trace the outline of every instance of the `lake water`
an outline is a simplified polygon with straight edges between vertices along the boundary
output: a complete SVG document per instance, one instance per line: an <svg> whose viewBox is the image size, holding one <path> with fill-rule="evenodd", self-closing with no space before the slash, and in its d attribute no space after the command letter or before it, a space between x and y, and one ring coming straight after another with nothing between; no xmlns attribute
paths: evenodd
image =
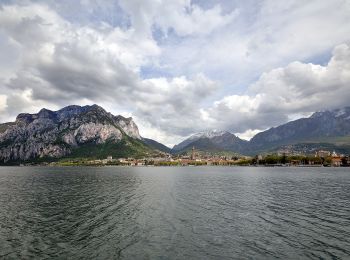
<svg viewBox="0 0 350 260"><path fill-rule="evenodd" d="M79 167L72 168L33 167L0 167L0 258L9 259L47 258L72 259L294 259L350 259L350 168L286 168L220 167Z"/></svg>

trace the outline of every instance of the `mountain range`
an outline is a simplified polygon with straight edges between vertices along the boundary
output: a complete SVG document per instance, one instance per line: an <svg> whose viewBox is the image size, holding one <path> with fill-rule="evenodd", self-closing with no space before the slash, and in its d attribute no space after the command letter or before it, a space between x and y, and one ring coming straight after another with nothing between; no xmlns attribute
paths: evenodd
<svg viewBox="0 0 350 260"><path fill-rule="evenodd" d="M315 149L328 149L346 153L350 153L350 107L328 111L316 112L309 117L292 121L277 127L273 127L256 135L249 141L243 140L230 132L213 130L195 134L173 147L172 149L154 140L142 137L133 119L111 114L98 105L84 106L71 105L56 111L45 109L40 110L37 114L19 114L14 122L0 124L0 164L15 164L21 162L35 162L55 160L62 158L105 158L109 155L116 157L136 157L153 156L162 152L176 154L189 153L194 146L197 152L216 154L227 153L231 154L252 155L267 152L272 152L286 147L290 149L301 150L309 152Z"/></svg>
<svg viewBox="0 0 350 260"><path fill-rule="evenodd" d="M205 153L214 154L222 153L223 152L244 153L248 143L248 141L243 140L231 133L226 131L210 130L212 131L198 133L193 135L187 139L176 145L172 148L172 153L179 154L188 152L194 147L198 151Z"/></svg>
<svg viewBox="0 0 350 260"><path fill-rule="evenodd" d="M186 153L193 147L204 152L214 153L217 151L229 151L247 155L254 155L258 153L271 152L288 147L289 149L296 150L303 152L311 152L316 149L323 149L336 150L343 153L350 153L350 106L342 109L337 109L330 111L316 112L307 118L303 118L293 121L287 123L277 127L273 127L257 134L249 141L243 140L233 134L226 131L212 131L195 134L172 148L172 153Z"/></svg>

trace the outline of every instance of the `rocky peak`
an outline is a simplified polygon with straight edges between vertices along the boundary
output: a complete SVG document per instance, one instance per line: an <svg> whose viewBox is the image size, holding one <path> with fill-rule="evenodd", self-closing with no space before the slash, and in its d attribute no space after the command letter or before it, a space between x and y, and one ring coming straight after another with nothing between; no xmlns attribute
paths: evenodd
<svg viewBox="0 0 350 260"><path fill-rule="evenodd" d="M208 138L210 139L215 137L224 136L222 135L228 134L232 135L232 134L226 131L212 130L205 132L201 132L190 136L190 139L194 140L195 139L204 138Z"/></svg>
<svg viewBox="0 0 350 260"><path fill-rule="evenodd" d="M61 109L57 111L53 111L43 108L36 114L23 113L18 115L15 122L9 126L3 127L4 131L0 132L0 161L19 160L25 160L36 157L49 156L60 157L70 152L72 148L89 143L102 144L108 141L118 142L125 135L135 139L142 140L137 126L131 118L127 118L120 116L115 116L108 112L98 105L84 106L79 106L73 105Z"/></svg>
<svg viewBox="0 0 350 260"><path fill-rule="evenodd" d="M125 118L123 117L119 115L120 116L116 116L115 119L120 127L121 127L126 134L132 137L137 139L141 139L137 125L134 122L132 118L133 117Z"/></svg>
<svg viewBox="0 0 350 260"><path fill-rule="evenodd" d="M177 152L186 149L191 146L196 146L200 140L202 146L208 146L215 147L219 149L233 151L241 151L245 145L246 145L247 141L241 139L228 131L211 130L206 132L201 132L193 135L173 147L173 151Z"/></svg>
<svg viewBox="0 0 350 260"><path fill-rule="evenodd" d="M350 107L343 107L345 108L331 110L319 111L312 114L310 118L330 117L335 118L348 118L350 115Z"/></svg>
<svg viewBox="0 0 350 260"><path fill-rule="evenodd" d="M24 113L19 114L16 118L16 123L27 124L31 123L34 119L32 114Z"/></svg>
<svg viewBox="0 0 350 260"><path fill-rule="evenodd" d="M88 109L89 106L83 106L83 107L76 105L72 105L65 107L57 111L57 113L59 116L59 118L66 118L78 115L84 112Z"/></svg>
<svg viewBox="0 0 350 260"><path fill-rule="evenodd" d="M39 112L36 116L38 117L36 118L44 119L48 119L55 120L57 117L57 113L47 109L44 108L39 111Z"/></svg>
<svg viewBox="0 0 350 260"><path fill-rule="evenodd" d="M334 115L331 111L327 111L327 110L325 111L320 111L313 113L310 117L310 118L314 118L329 117L333 117Z"/></svg>
<svg viewBox="0 0 350 260"><path fill-rule="evenodd" d="M106 114L111 114L109 113L103 108L95 104L94 104L90 106L85 106L88 112L89 111L97 113Z"/></svg>

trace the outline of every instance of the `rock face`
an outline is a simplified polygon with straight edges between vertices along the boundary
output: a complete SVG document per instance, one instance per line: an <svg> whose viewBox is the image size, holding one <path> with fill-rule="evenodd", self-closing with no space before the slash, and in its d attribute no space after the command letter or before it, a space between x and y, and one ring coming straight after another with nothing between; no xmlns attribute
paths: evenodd
<svg viewBox="0 0 350 260"><path fill-rule="evenodd" d="M106 112L103 108L96 105L91 106L69 106L57 111L52 111L45 109L40 110L38 114L19 114L14 123L0 124L0 162L5 163L11 161L24 161L44 157L51 157L56 158L64 156L71 153L72 149L88 143L103 144L107 142L119 142L125 135L136 140L142 140L136 125L131 118L125 118L121 116L115 116L110 113Z"/></svg>

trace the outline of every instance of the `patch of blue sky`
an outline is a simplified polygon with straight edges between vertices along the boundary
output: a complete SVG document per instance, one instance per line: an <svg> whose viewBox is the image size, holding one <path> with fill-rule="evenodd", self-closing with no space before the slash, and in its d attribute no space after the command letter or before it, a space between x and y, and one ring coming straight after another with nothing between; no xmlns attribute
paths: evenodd
<svg viewBox="0 0 350 260"><path fill-rule="evenodd" d="M142 66L140 69L140 77L143 79L158 78L162 78L162 77L166 78L170 78L174 76L174 74L169 70L164 69L155 67L153 66Z"/></svg>
<svg viewBox="0 0 350 260"><path fill-rule="evenodd" d="M2 5L6 5L14 3L14 1L12 0L1 0L0 3L0 8Z"/></svg>
<svg viewBox="0 0 350 260"><path fill-rule="evenodd" d="M52 0L31 0L34 2L45 4L56 10L58 14L66 20L72 23L84 25L89 24L94 24L98 25L102 23L106 23L113 27L129 28L131 24L129 17L123 10L119 5L117 1L113 0L107 1L80 1L62 0L58 1ZM3 0L10 3L18 3L16 1Z"/></svg>
<svg viewBox="0 0 350 260"><path fill-rule="evenodd" d="M332 56L332 52L333 48L329 48L328 50L320 54L317 54L313 56L309 57L302 62L306 63L313 63L311 64L326 66L330 60Z"/></svg>

